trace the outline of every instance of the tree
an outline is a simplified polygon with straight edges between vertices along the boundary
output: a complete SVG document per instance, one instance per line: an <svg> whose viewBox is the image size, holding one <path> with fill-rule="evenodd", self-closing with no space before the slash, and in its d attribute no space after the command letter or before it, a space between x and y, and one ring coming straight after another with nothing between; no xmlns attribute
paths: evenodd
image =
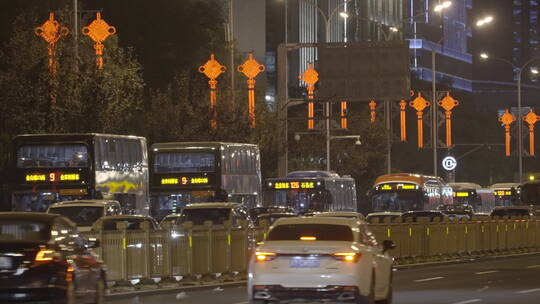
<svg viewBox="0 0 540 304"><path fill-rule="evenodd" d="M76 59L73 51L74 39L68 36L61 40L56 49L58 71L53 78L49 72L46 43L34 34L34 28L42 23L48 16L48 12L29 9L24 13L16 18L11 38L4 47L4 52L0 54L0 125L0 138L7 138L20 133L87 132L131 133L136 128L135 116L142 104L143 84L140 65L135 61L131 51L120 48L114 36L105 42L104 70L96 70L94 49L88 37L81 36L79 40L79 58ZM68 10L56 11L56 19L62 21ZM6 151L7 142L3 142L0 151Z"/></svg>

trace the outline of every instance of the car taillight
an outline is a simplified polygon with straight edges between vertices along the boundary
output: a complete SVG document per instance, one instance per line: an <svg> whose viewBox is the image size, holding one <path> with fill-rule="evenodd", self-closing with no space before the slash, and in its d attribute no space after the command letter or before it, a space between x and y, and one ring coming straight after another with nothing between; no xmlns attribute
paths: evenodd
<svg viewBox="0 0 540 304"><path fill-rule="evenodd" d="M341 252L339 253L334 253L333 256L335 259L347 262L357 262L361 255L360 253L350 252Z"/></svg>
<svg viewBox="0 0 540 304"><path fill-rule="evenodd" d="M257 262L269 261L273 260L276 256L276 253L268 252L255 252L255 257Z"/></svg>
<svg viewBox="0 0 540 304"><path fill-rule="evenodd" d="M46 249L40 249L36 255L35 260L35 262L48 262L53 260L55 255L55 251L54 250Z"/></svg>

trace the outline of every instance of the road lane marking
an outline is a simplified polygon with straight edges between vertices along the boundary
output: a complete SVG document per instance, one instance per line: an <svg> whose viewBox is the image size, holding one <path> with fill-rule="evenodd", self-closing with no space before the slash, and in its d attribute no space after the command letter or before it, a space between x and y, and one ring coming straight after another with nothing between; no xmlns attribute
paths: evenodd
<svg viewBox="0 0 540 304"><path fill-rule="evenodd" d="M525 290L519 291L515 293L522 294L526 294L536 292L540 292L540 288L538 288L534 289Z"/></svg>
<svg viewBox="0 0 540 304"><path fill-rule="evenodd" d="M540 268L540 265L531 265L529 266L526 267L531 269L534 268Z"/></svg>
<svg viewBox="0 0 540 304"><path fill-rule="evenodd" d="M432 277L434 278L430 278L422 279L414 280L414 282L423 282L437 280L444 279L444 277Z"/></svg>
<svg viewBox="0 0 540 304"><path fill-rule="evenodd" d="M500 272L497 270L491 270L493 271L489 271L477 272L474 274L479 275L487 274Z"/></svg>
<svg viewBox="0 0 540 304"><path fill-rule="evenodd" d="M459 302L458 302L452 304L466 304L480 302L483 300L479 299L470 299L472 300L467 300Z"/></svg>

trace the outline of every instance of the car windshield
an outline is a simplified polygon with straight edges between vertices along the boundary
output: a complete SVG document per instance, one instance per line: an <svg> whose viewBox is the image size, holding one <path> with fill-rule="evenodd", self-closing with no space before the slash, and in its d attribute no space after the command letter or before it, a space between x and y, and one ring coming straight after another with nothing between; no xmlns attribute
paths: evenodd
<svg viewBox="0 0 540 304"><path fill-rule="evenodd" d="M59 214L68 218L72 221L78 226L92 226L94 222L104 215L103 214L104 207L100 206L61 206L57 207L52 207L49 209L49 213Z"/></svg>
<svg viewBox="0 0 540 304"><path fill-rule="evenodd" d="M0 242L20 241L25 242L46 242L50 237L50 226L46 223L35 221L26 220L8 219L0 219Z"/></svg>
<svg viewBox="0 0 540 304"><path fill-rule="evenodd" d="M313 240L322 241L353 241L353 235L350 226L330 224L287 224L285 225L279 225L270 231L267 240L272 241L282 241L301 240L301 238L316 238Z"/></svg>
<svg viewBox="0 0 540 304"><path fill-rule="evenodd" d="M189 221L193 222L194 225L203 225L205 221L212 221L216 225L223 224L224 221L229 220L229 216L232 209L226 208L201 208L199 209L183 209L182 213L183 217L182 218L182 222Z"/></svg>
<svg viewBox="0 0 540 304"><path fill-rule="evenodd" d="M259 216L256 221L255 225L260 225L262 219L263 220L267 220L269 223L270 224L274 223L277 219L285 217L294 217L297 215L291 214L270 214L272 215L267 215Z"/></svg>

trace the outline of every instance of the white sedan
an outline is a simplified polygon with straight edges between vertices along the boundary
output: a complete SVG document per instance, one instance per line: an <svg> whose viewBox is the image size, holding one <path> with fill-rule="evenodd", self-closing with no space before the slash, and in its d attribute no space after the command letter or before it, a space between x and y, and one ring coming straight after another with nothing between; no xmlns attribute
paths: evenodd
<svg viewBox="0 0 540 304"><path fill-rule="evenodd" d="M396 246L392 241L384 241L380 247L369 231L366 223L360 220L329 217L302 217L298 218L281 218L271 227L265 242L258 247L250 260L248 279L248 290L250 303L270 303L294 300L321 300L354 303L383 303L388 304L392 302L392 259L386 252Z"/></svg>

